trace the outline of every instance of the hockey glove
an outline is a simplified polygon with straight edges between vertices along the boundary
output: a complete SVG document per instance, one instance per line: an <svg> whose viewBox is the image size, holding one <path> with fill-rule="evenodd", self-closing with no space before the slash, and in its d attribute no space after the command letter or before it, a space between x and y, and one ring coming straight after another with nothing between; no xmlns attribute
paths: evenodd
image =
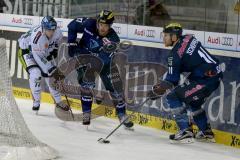
<svg viewBox="0 0 240 160"><path fill-rule="evenodd" d="M56 68L54 72L52 73L51 77L52 77L58 81L60 81L65 78L65 76L60 70Z"/></svg>
<svg viewBox="0 0 240 160"><path fill-rule="evenodd" d="M149 91L147 96L152 100L155 100L159 98L168 90L173 89L174 85L171 83L167 81L161 80L158 84L154 85L153 86L151 91Z"/></svg>
<svg viewBox="0 0 240 160"><path fill-rule="evenodd" d="M107 53L111 53L115 52L118 46L117 43L111 41L107 38L103 38L103 48L102 46L103 51Z"/></svg>

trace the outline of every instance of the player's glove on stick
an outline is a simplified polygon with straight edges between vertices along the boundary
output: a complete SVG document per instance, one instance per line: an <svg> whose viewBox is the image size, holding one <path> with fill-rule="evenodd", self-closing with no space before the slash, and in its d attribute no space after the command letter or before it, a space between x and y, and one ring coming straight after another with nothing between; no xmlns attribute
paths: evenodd
<svg viewBox="0 0 240 160"><path fill-rule="evenodd" d="M56 68L52 74L51 75L55 80L60 81L64 79L65 77L65 76L60 70Z"/></svg>
<svg viewBox="0 0 240 160"><path fill-rule="evenodd" d="M173 89L174 85L171 83L167 81L161 80L160 82L155 85L153 85L152 90L148 92L148 98L152 99L150 100L155 100L159 98L160 98L160 96L164 94L167 90Z"/></svg>

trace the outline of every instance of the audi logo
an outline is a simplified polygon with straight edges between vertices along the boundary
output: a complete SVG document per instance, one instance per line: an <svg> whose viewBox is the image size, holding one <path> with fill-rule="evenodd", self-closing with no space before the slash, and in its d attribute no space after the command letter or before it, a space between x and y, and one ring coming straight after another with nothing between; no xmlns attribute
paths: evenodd
<svg viewBox="0 0 240 160"><path fill-rule="evenodd" d="M221 40L222 43L221 44L225 46L233 46L234 41L233 38L229 37L222 37L222 42Z"/></svg>
<svg viewBox="0 0 240 160"><path fill-rule="evenodd" d="M145 35L147 37L149 37L154 38L155 36L155 30L146 30Z"/></svg>
<svg viewBox="0 0 240 160"><path fill-rule="evenodd" d="M31 18L24 18L23 20L23 24L28 25L33 25L33 19Z"/></svg>

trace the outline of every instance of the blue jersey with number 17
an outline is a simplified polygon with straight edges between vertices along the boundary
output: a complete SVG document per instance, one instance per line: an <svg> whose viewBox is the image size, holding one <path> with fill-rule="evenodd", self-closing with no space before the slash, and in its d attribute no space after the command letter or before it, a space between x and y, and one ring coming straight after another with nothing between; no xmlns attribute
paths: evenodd
<svg viewBox="0 0 240 160"><path fill-rule="evenodd" d="M120 40L116 32L111 28L106 36L100 36L97 29L97 21L96 19L84 18L77 18L75 19L69 23L68 28L68 43L76 43L78 33L82 33L83 34L81 39L77 47L74 47L70 48L69 52L70 56L74 56L75 54L79 54L79 52L86 54L87 53L92 53L97 56L103 60L104 64L108 64L110 62L111 58L111 53L103 51L103 46L107 44L108 43L113 43L117 44L121 41Z"/></svg>

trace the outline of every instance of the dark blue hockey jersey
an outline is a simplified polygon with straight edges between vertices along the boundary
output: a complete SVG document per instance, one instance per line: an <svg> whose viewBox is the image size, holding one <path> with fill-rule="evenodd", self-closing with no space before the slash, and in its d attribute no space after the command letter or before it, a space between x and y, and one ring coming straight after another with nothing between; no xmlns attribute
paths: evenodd
<svg viewBox="0 0 240 160"><path fill-rule="evenodd" d="M180 79L180 74L184 72L190 72L190 76L187 78L190 80L198 81L199 83L203 82L208 78L214 77L222 75L218 59L217 59L206 50L202 45L194 36L190 35L183 35L185 36L181 36L179 40L176 44L172 49L168 57L168 71L167 75L165 79L166 80L174 84L175 85L177 85Z"/></svg>
<svg viewBox="0 0 240 160"><path fill-rule="evenodd" d="M83 35L80 41L77 46L70 46L69 49L69 54L70 56L74 56L78 54L84 54L91 53L97 56L103 60L105 64L109 63L111 59L111 53L107 52L103 49L103 46L107 43L113 43L117 44L121 41L120 40L116 32L115 32L111 27L109 32L105 37L101 37L98 33L97 28L97 20L95 19L81 18L76 18L68 24L68 43L76 43L77 41L77 33L82 33Z"/></svg>

